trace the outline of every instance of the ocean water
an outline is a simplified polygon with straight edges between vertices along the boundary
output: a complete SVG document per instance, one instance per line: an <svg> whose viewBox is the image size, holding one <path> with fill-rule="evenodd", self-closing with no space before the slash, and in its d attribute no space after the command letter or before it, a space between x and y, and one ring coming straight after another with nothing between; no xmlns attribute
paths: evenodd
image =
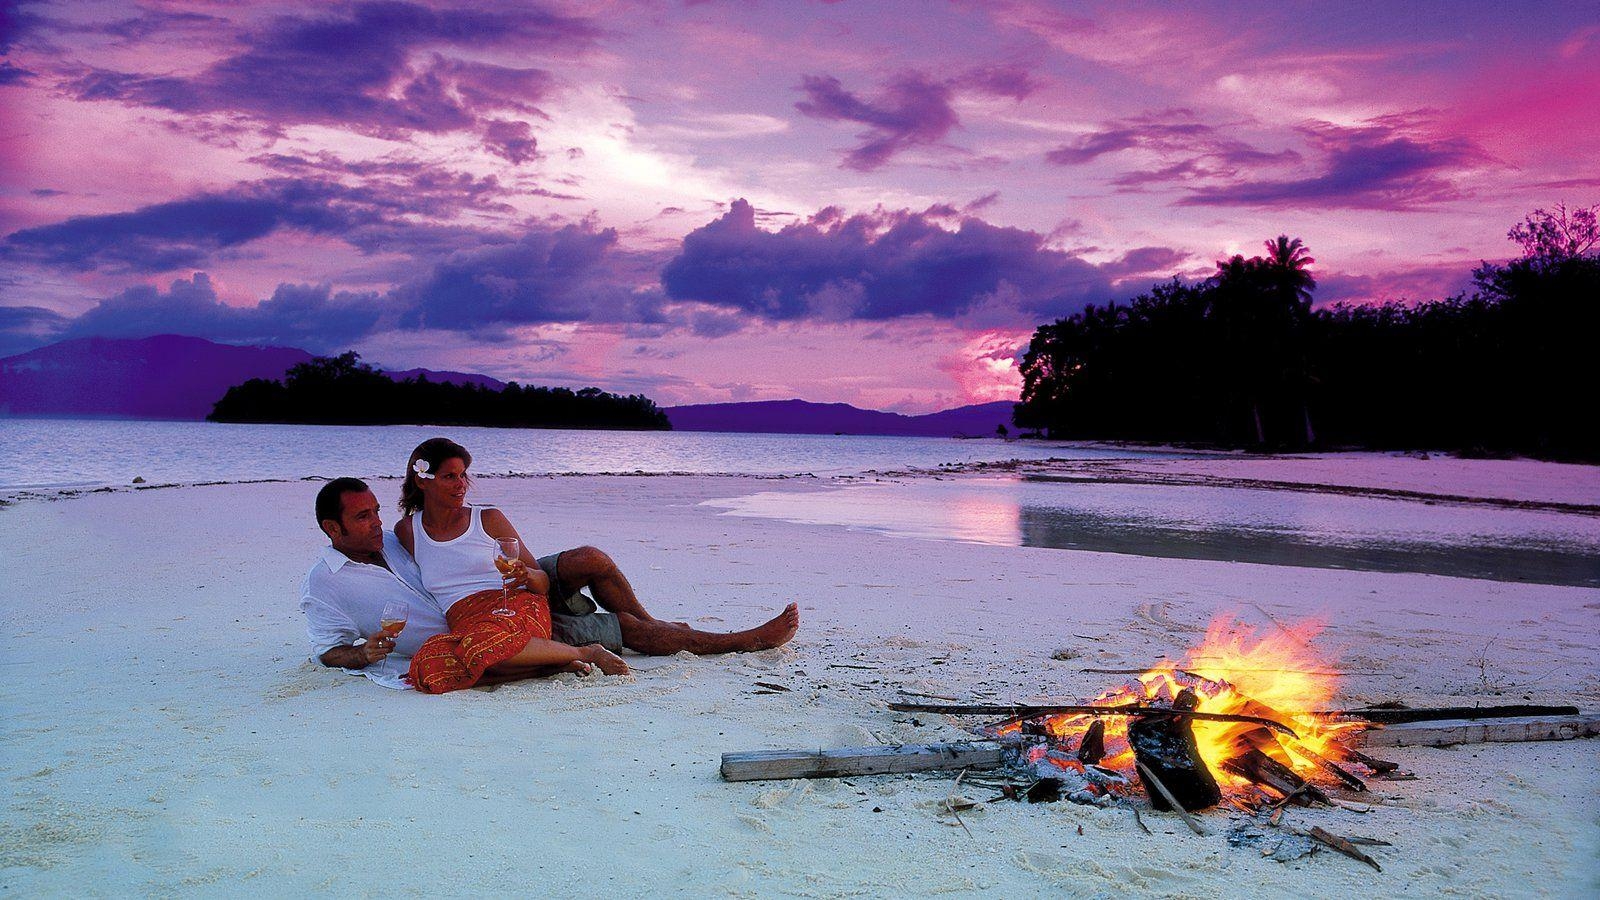
<svg viewBox="0 0 1600 900"><path fill-rule="evenodd" d="M866 530L914 538L1296 566L1436 574L1600 588L1600 520L1593 516L1311 493L1187 486L1075 483L1010 476L972 476L948 480L914 479L794 491L751 490L707 503L722 513ZM423 439L446 434L472 451L475 474L638 472L825 476L936 468L942 464L1018 459L1139 457L1152 453L1074 448L1040 442L896 437L446 428L423 426L288 426L177 422L0 419L0 491L127 485L137 476L154 485L326 476L399 476L411 449Z"/></svg>
<svg viewBox="0 0 1600 900"><path fill-rule="evenodd" d="M473 454L475 474L649 472L835 475L935 467L941 464L1015 459L1129 457L1147 454L1066 448L1041 442L904 437L597 431L419 426L315 426L95 420L0 419L0 489L127 485L137 477L154 484L338 476L401 476L410 451L424 439L442 435L458 441Z"/></svg>
<svg viewBox="0 0 1600 900"><path fill-rule="evenodd" d="M1076 483L1011 476L984 476L944 480L922 479L821 488L813 491L761 491L704 502L728 514L843 527L914 538L1287 566L1418 573L1513 582L1600 588L1600 517L1568 513L1294 491L1274 491L1201 486Z"/></svg>

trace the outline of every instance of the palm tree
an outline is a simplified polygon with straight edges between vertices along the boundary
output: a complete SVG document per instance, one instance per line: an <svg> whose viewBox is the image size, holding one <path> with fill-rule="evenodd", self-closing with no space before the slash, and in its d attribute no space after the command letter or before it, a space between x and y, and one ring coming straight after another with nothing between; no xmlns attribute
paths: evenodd
<svg viewBox="0 0 1600 900"><path fill-rule="evenodd" d="M1279 311L1293 321L1293 331L1304 325L1310 313L1312 297L1316 282L1308 267L1315 262L1300 239L1280 234L1277 238L1263 242L1267 254L1262 264L1279 295L1279 301L1285 308ZM1309 378L1304 353L1295 357L1295 371L1283 373L1298 383L1305 442L1309 445L1315 443L1315 434L1305 396L1305 383Z"/></svg>
<svg viewBox="0 0 1600 900"><path fill-rule="evenodd" d="M1226 373L1225 379L1234 394L1233 401L1247 407L1257 446L1265 444L1266 438L1261 412L1261 394L1263 386L1263 361L1273 355L1268 298L1262 288L1263 260L1247 259L1238 254L1216 264L1217 271L1208 281L1207 293L1210 316L1220 330L1218 349L1223 353L1222 368Z"/></svg>
<svg viewBox="0 0 1600 900"><path fill-rule="evenodd" d="M1265 266L1279 276L1286 291L1292 291L1294 299L1304 312L1309 310L1316 283L1308 268L1315 260L1299 238L1290 239L1287 235L1280 235L1275 239L1264 242L1267 254L1264 260Z"/></svg>

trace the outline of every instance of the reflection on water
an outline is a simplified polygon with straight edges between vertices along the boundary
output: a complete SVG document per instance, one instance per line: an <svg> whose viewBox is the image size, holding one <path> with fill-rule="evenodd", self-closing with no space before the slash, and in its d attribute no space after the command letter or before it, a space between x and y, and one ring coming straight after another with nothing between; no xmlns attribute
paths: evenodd
<svg viewBox="0 0 1600 900"><path fill-rule="evenodd" d="M1132 523L1090 513L1024 505L1019 509L1021 545L1132 554L1168 558L1218 560L1288 566L1434 574L1502 581L1590 587L1600 587L1600 557L1595 550L1482 545L1466 546L1403 542L1343 545L1294 534L1227 528L1202 529L1165 527L1154 523Z"/></svg>
<svg viewBox="0 0 1600 900"><path fill-rule="evenodd" d="M807 493L768 492L709 502L734 514L849 527L919 538L1274 565L1433 574L1514 582L1600 587L1600 519L1570 514L1310 493L1151 485L1068 484L1008 478L969 478L956 480L864 485Z"/></svg>

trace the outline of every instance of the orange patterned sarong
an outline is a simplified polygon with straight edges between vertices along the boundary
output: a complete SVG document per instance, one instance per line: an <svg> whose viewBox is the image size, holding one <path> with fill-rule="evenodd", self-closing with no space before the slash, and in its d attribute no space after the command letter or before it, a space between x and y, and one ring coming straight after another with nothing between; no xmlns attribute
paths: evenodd
<svg viewBox="0 0 1600 900"><path fill-rule="evenodd" d="M408 678L414 688L425 693L441 693L473 687L490 667L514 656L524 648L530 638L551 638L551 620L547 600L541 596L521 591L503 602L501 590L493 589L471 594L451 605L445 615L450 632L429 637L412 658ZM510 610L512 615L497 615L493 611L502 608Z"/></svg>

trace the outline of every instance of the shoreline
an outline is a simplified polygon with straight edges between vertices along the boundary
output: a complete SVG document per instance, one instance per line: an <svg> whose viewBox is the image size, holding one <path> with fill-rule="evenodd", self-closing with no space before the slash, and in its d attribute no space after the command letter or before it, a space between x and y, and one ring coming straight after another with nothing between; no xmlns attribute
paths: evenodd
<svg viewBox="0 0 1600 900"><path fill-rule="evenodd" d="M742 478L763 481L804 479L845 484L874 479L918 479L1000 474L1064 483L1145 485L1320 493L1422 502L1486 506L1600 516L1600 466L1519 458L1489 460L1397 452L1359 451L1324 453L1244 455L1235 452L1193 453L1179 448L1150 445L1114 446L1098 442L1075 442L1070 449L1089 450L1123 449L1140 454L1169 454L1169 458L1078 459L1061 457L949 463L933 468L871 469L851 473L700 471L678 470L634 470L488 473L476 479L546 479L588 477ZM336 476L315 474L292 477L146 483L15 487L0 487L0 507L23 502L68 499L85 495L193 487L326 481ZM1475 493L1458 493L1407 484L1416 475L1397 471L1395 464L1442 470L1477 487ZM1228 473L1229 469L1255 470L1290 467L1303 463L1320 465L1311 477L1273 478ZM1527 482L1530 473L1542 482L1533 493L1547 496L1518 495L1520 485L1495 483L1500 472L1514 472ZM1379 483L1362 483L1376 462L1391 464L1378 475ZM1323 463L1348 464L1348 473L1329 473ZM397 475L362 476L368 481L396 481Z"/></svg>
<svg viewBox="0 0 1600 900"><path fill-rule="evenodd" d="M1473 505L1600 516L1600 502L1576 502L1448 493L1407 488L1229 476L1209 472L1153 471L1150 463L1095 460L1052 459L1043 461L1019 460L951 464L936 470L909 470L905 473L867 473L872 474L919 476L953 474L1014 474L1029 479L1074 484L1120 484L1301 492L1462 505ZM1333 454L1256 457L1245 460L1256 464L1298 459L1340 459ZM1529 459L1505 461L1537 466L1575 465ZM1593 481L1600 486L1600 471L1595 471ZM1366 459L1365 454L1351 459Z"/></svg>

